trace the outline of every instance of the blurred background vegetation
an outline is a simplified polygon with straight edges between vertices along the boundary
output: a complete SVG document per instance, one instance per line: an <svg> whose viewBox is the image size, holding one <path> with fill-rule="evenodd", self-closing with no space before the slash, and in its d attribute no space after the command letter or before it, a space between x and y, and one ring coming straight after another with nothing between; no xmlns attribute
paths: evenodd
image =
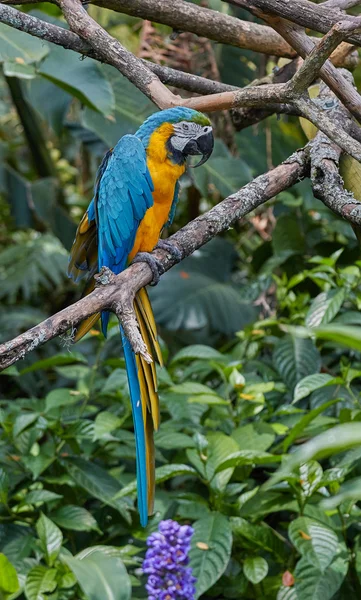
<svg viewBox="0 0 361 600"><path fill-rule="evenodd" d="M314 199L308 181L303 181L268 204L167 273L151 294L167 366L159 372L163 424L156 438L157 475L156 514L146 530L140 529L135 504L135 449L125 371L116 321L106 342L96 329L74 348L66 336L46 344L0 375L0 598L36 600L105 599L104 576L114 600L146 597L140 569L146 538L163 517L193 522L196 530L191 560L198 581L198 597L294 600L359 598L361 591L360 509L356 504L361 495L361 435L354 428L361 419L361 315L361 267L359 245L351 227ZM66 278L67 257L77 225L92 196L95 173L103 154L124 134L133 133L155 107L114 69L0 24L0 58L3 69L0 86L0 341L6 341L79 298L81 291ZM228 112L213 116L217 139L213 155L206 165L184 177L177 217L168 235L283 159L307 142L297 117L273 117L237 133ZM261 54L211 43L188 33L173 35L169 28L90 6L89 13L137 56L241 87L272 72L275 62ZM292 467L268 491L261 487L288 452L293 456ZM64 26L58 7L47 4L24 8L45 20ZM234 14L221 0L209 0L208 7ZM360 66L353 71L357 83L361 75ZM334 438L321 436L336 427Z"/></svg>

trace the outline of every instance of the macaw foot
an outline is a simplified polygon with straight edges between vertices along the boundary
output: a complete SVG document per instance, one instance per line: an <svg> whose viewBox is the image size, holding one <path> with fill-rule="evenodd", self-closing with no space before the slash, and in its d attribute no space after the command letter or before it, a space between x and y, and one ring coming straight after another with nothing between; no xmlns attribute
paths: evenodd
<svg viewBox="0 0 361 600"><path fill-rule="evenodd" d="M144 262L148 264L152 272L153 277L152 281L150 285L154 286L158 284L160 277L165 271L163 266L161 262L157 260L154 256L147 252L139 252L132 261L131 265L132 264L142 262Z"/></svg>
<svg viewBox="0 0 361 600"><path fill-rule="evenodd" d="M177 263L181 261L183 257L182 253L176 246L171 243L164 240L160 239L157 244L155 248L158 248L167 251Z"/></svg>

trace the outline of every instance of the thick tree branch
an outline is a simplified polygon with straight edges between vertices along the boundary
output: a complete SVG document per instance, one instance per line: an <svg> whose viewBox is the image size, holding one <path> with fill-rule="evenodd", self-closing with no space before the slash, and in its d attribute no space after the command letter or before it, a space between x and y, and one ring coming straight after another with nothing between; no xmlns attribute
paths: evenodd
<svg viewBox="0 0 361 600"><path fill-rule="evenodd" d="M267 14L277 16L288 20L300 26L322 33L327 33L341 18L350 25L350 32L360 28L360 18L345 14L340 14L340 10L331 8L322 4L317 4L308 0L222 0L232 4L250 10L255 9L259 9ZM361 33L348 33L345 38L348 42L361 47Z"/></svg>
<svg viewBox="0 0 361 600"><path fill-rule="evenodd" d="M287 40L294 48L301 57L305 59L312 51L315 47L315 43L302 29L283 19L278 17L272 16L256 7L254 7L253 2L249 1L245 7L257 16L265 20ZM331 63L327 60L320 70L320 75L325 82L330 88L342 101L359 122L361 122L361 97L353 85L347 80L342 75ZM351 26L356 27L354 20L350 26L350 21L342 21L343 27ZM245 0L232 0L232 3L241 3ZM340 14L338 11L338 19L335 24L340 23Z"/></svg>
<svg viewBox="0 0 361 600"><path fill-rule="evenodd" d="M0 4L0 22L39 38L56 44L79 53L83 55L108 64L113 64L113 61L98 55L94 49L85 41L80 38L76 33L50 23L44 21L29 14L21 12L10 6ZM152 63L148 61L142 61L150 70L158 76L162 83L200 94L205 94L219 93L239 89L234 86L225 84L167 67Z"/></svg>
<svg viewBox="0 0 361 600"><path fill-rule="evenodd" d="M319 131L314 139L308 144L310 161L310 177L314 195L336 214L350 221L358 238L360 234L361 218L361 203L356 200L352 193L345 190L339 171L339 162L341 154L340 147ZM336 98L326 85L322 84L318 98L322 103L330 103L329 116L341 125L347 131L354 123L350 114L347 110Z"/></svg>
<svg viewBox="0 0 361 600"><path fill-rule="evenodd" d="M98 5L123 13L167 25L178 31L184 31L191 32L218 42L275 56L295 57L296 52L289 44L270 27L265 26L239 20L229 15L224 15L216 11L200 7L183 0L179 0L175 3L171 3L167 0L95 0ZM342 52L332 53L331 60L336 67L354 68L358 62L357 54L350 55L351 47L346 50L345 46ZM4 5L33 3L41 0L4 0Z"/></svg>
<svg viewBox="0 0 361 600"><path fill-rule="evenodd" d="M352 193L345 190L342 179L339 173L339 166L340 150L338 146L330 141L324 134L318 133L314 139L310 144L311 178L312 186L315 197L321 200L328 208L341 217L351 222L352 225L361 227L361 203L356 199Z"/></svg>
<svg viewBox="0 0 361 600"><path fill-rule="evenodd" d="M132 303L135 293L141 288L150 283L152 276L149 266L143 262L129 266L122 274L116 276L106 270L98 276L98 287L89 295L42 322L37 326L0 346L0 371L22 359L28 353L57 336L70 330L87 317L104 309L114 311L120 319L135 350L144 353L144 349L136 323L132 307ZM300 150L272 171L258 177L203 215L192 221L168 240L176 246L184 258L188 256L218 234L228 229L232 223L248 214L260 205L306 176L308 170L305 150ZM174 259L162 249L152 252L167 271L174 265Z"/></svg>
<svg viewBox="0 0 361 600"><path fill-rule="evenodd" d="M345 10L361 4L360 0L326 0L321 6L334 9Z"/></svg>

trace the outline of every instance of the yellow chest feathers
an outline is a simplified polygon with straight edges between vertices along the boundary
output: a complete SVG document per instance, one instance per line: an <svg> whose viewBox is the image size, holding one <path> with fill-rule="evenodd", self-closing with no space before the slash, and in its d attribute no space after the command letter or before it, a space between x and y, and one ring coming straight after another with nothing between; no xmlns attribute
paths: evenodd
<svg viewBox="0 0 361 600"><path fill-rule="evenodd" d="M175 184L185 170L185 165L177 165L171 162L167 155L168 154L166 146L167 141L173 132L173 124L165 123L154 132L150 138L147 150L147 163L154 186L154 191L153 196L155 204L166 204L170 207L173 200Z"/></svg>

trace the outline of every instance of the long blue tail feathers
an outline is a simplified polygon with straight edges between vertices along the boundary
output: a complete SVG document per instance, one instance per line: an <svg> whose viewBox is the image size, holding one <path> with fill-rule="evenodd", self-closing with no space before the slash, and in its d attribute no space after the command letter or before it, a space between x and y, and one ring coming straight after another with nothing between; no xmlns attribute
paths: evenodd
<svg viewBox="0 0 361 600"><path fill-rule="evenodd" d="M141 526L146 527L148 520L148 503L146 457L146 448L145 433L139 381L135 355L121 327L120 327L126 366L132 409L136 445L137 467L138 508L140 515Z"/></svg>

